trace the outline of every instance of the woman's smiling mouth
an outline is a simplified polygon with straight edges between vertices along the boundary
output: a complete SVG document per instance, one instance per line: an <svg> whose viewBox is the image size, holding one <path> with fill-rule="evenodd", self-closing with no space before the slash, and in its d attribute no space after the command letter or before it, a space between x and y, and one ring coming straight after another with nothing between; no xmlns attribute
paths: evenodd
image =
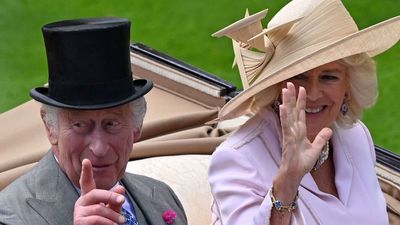
<svg viewBox="0 0 400 225"><path fill-rule="evenodd" d="M312 107L308 108L305 108L305 112L308 113L314 114L317 113L321 112L325 107L326 106L319 106L321 107L317 107L311 108Z"/></svg>

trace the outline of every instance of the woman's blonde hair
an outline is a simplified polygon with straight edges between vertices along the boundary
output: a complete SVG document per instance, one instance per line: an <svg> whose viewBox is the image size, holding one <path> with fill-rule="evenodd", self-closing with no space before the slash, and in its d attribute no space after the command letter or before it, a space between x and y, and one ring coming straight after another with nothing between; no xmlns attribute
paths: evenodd
<svg viewBox="0 0 400 225"><path fill-rule="evenodd" d="M348 112L344 114L340 113L337 117L336 122L339 126L346 127L352 126L355 122L361 118L364 110L373 106L377 100L378 92L378 88L376 70L376 66L374 60L366 54L364 53L351 56L338 60L339 63L345 66L349 84L350 93L346 93L347 98L342 101L348 104ZM268 106L273 106L275 100L279 100L280 98L282 83L278 83L257 94L253 99L254 101L252 111L256 113L262 108Z"/></svg>
<svg viewBox="0 0 400 225"><path fill-rule="evenodd" d="M338 62L347 67L347 73L350 91L350 93L347 93L347 101L349 108L348 112L344 115L340 113L336 121L338 125L345 126L350 126L356 122L357 120L361 119L364 110L373 106L376 102L378 95L378 85L376 71L376 65L374 61L371 57L364 53L344 58L338 61Z"/></svg>

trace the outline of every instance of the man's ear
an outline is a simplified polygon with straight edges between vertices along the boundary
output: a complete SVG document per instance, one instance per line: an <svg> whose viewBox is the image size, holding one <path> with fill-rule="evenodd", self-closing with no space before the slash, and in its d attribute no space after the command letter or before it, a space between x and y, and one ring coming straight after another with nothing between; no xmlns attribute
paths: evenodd
<svg viewBox="0 0 400 225"><path fill-rule="evenodd" d="M47 137L49 141L53 146L58 144L58 136L54 130L55 129L51 129L49 125L46 121L45 119L46 115L46 112L43 110L40 111L40 112L42 120L44 124L47 136Z"/></svg>
<svg viewBox="0 0 400 225"><path fill-rule="evenodd" d="M142 130L142 125L138 128L134 128L133 131L133 138L134 142L140 141L139 140L141 136Z"/></svg>

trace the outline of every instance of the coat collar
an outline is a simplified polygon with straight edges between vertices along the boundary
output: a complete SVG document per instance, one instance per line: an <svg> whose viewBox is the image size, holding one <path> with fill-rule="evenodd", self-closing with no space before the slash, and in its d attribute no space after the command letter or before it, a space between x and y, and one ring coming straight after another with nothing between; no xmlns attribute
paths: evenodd
<svg viewBox="0 0 400 225"><path fill-rule="evenodd" d="M162 217L163 213L171 209L176 212L176 218L172 225L187 225L187 219L182 206L177 197L170 188L163 183L144 176L131 174L125 174L121 181L126 188L130 190L129 194L134 204L139 223L139 225L145 225L149 224L156 225L165 225L167 224Z"/></svg>
<svg viewBox="0 0 400 225"><path fill-rule="evenodd" d="M351 134L351 130L347 129L340 128L335 125L332 127L333 131L333 135L331 141L334 150L333 153L333 157L335 169L335 185L339 196L339 200L346 206L349 200L350 193L354 182L354 163L349 150L353 149L354 150L358 148L355 144L354 134ZM307 189L311 192L322 197L329 197L330 195L320 191L310 173L307 173L304 177L301 183L301 186Z"/></svg>
<svg viewBox="0 0 400 225"><path fill-rule="evenodd" d="M163 200L164 198L156 185L151 185L138 179L142 176L137 175L133 178L128 179L126 174L121 181L126 188L126 189L130 190L129 195L134 205L139 225L156 224L162 225L167 223L162 219L163 212L170 208L170 205L164 204ZM178 218L173 225L180 225ZM181 215L177 215L177 219L178 217Z"/></svg>
<svg viewBox="0 0 400 225"><path fill-rule="evenodd" d="M49 151L42 160L38 163L37 172L41 174L35 177L32 182L34 182L33 186L36 191L36 198L31 198L27 199L27 203L50 224L73 224L73 218L72 216L75 202L78 198L78 194L69 180L60 168L51 151ZM55 182L51 181L53 179L57 180Z"/></svg>

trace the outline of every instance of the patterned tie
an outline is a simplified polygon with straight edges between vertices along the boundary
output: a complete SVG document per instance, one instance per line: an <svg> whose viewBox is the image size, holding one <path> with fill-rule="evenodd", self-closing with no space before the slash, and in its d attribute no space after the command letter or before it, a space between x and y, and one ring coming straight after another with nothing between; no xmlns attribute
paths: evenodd
<svg viewBox="0 0 400 225"><path fill-rule="evenodd" d="M138 222L135 216L131 213L123 208L122 209L122 213L125 218L126 218L126 223L125 221L124 225L138 225Z"/></svg>

